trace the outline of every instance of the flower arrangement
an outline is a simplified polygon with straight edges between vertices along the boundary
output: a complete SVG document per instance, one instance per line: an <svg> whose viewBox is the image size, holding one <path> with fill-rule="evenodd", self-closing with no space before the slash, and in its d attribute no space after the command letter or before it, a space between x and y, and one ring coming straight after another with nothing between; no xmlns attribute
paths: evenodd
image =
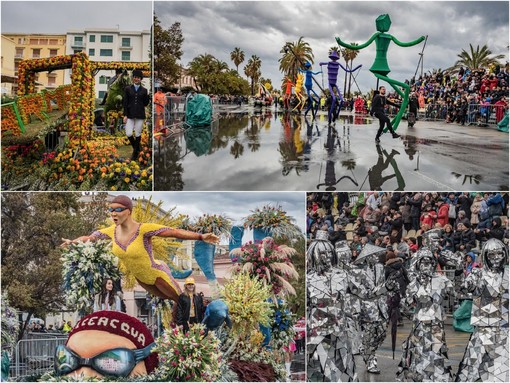
<svg viewBox="0 0 510 383"><path fill-rule="evenodd" d="M159 366L151 375L155 380L181 382L181 381L202 382L210 382L217 381L221 374L220 369L223 362L222 355L219 351L219 345L220 343L212 331L205 337L205 327L199 323L191 326L189 331L185 335L179 328L169 329L165 330L162 336L156 339L156 347L152 350L158 353L160 362Z"/></svg>
<svg viewBox="0 0 510 383"><path fill-rule="evenodd" d="M233 272L247 272L251 277L259 278L263 285L268 286L273 295L284 294L296 294L295 290L288 281L292 278L297 280L299 276L290 258L292 255L296 254L296 250L285 245L276 245L272 238L268 237L261 242L256 244L248 242L240 248L232 250L231 255L233 261L238 263Z"/></svg>
<svg viewBox="0 0 510 383"><path fill-rule="evenodd" d="M111 253L111 246L110 241L101 241L81 243L74 244L65 250L61 259L63 263L63 272L64 288L66 292L66 303L69 308L73 308L79 311L80 315L85 315L92 309L93 305L94 295L100 292L102 283L105 278L109 278L116 280L120 278L120 274L118 268L118 258Z"/></svg>
<svg viewBox="0 0 510 383"><path fill-rule="evenodd" d="M45 100L46 106L46 112L50 112L55 109L61 110L65 110L68 106L70 99L70 93L72 86L70 85L62 85L52 91L48 90L43 90L42 94ZM56 108L52 107L51 103L52 99L56 101Z"/></svg>
<svg viewBox="0 0 510 383"><path fill-rule="evenodd" d="M194 231L203 234L212 233L218 236L224 235L229 237L232 224L230 219L223 215L215 215L204 214L198 218L193 226L194 226Z"/></svg>
<svg viewBox="0 0 510 383"><path fill-rule="evenodd" d="M37 116L40 120L44 121L47 117L44 112L46 109L46 104L44 98L42 94L32 94L21 97L17 100L17 104L24 124L29 124L31 121L31 115Z"/></svg>
<svg viewBox="0 0 510 383"><path fill-rule="evenodd" d="M1 112L2 110L1 117L1 127L2 137L6 132L10 132L11 135L18 136L22 133L16 114L15 107L14 103L6 105L2 105Z"/></svg>
<svg viewBox="0 0 510 383"><path fill-rule="evenodd" d="M293 224L295 220L284 211L281 206L274 207L270 205L264 205L263 208L252 210L252 214L245 218L244 223L245 228L254 229L261 229L270 231L275 236L279 236L292 237L300 235L299 229Z"/></svg>
<svg viewBox="0 0 510 383"><path fill-rule="evenodd" d="M123 69L130 70L139 69L143 71L145 76L150 77L150 63L146 62L137 63L135 62L91 62L92 70L104 70Z"/></svg>
<svg viewBox="0 0 510 383"><path fill-rule="evenodd" d="M17 311L10 306L8 298L6 292L2 293L1 306L1 339L2 349L7 349L15 346L17 339L17 334L19 330L19 322L17 316Z"/></svg>
<svg viewBox="0 0 510 383"><path fill-rule="evenodd" d="M294 324L296 319L294 315L286 308L284 304L280 304L277 306L273 303L273 314L271 320L271 339L270 343L273 350L280 350L284 347L288 347L293 340L295 336Z"/></svg>
<svg viewBox="0 0 510 383"><path fill-rule="evenodd" d="M237 337L250 334L254 329L258 329L260 323L265 326L270 324L271 305L268 301L270 294L270 288L262 283L260 279L253 278L247 273L240 273L234 275L222 289L226 304L227 304L232 322L232 333Z"/></svg>

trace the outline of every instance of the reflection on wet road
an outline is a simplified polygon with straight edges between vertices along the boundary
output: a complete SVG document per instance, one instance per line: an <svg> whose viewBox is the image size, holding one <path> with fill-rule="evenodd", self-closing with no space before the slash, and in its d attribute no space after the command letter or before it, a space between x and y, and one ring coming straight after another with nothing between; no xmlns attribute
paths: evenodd
<svg viewBox="0 0 510 383"><path fill-rule="evenodd" d="M334 125L328 127L326 115L321 114L315 122L298 114L271 112L222 114L211 128L193 128L156 141L154 168L156 190L368 190L508 190L508 134L489 128L448 125L444 123L419 121L414 128L406 128L404 122L399 128L400 139L392 139L390 134L384 134L379 145L374 142L378 122L367 116L342 115Z"/></svg>

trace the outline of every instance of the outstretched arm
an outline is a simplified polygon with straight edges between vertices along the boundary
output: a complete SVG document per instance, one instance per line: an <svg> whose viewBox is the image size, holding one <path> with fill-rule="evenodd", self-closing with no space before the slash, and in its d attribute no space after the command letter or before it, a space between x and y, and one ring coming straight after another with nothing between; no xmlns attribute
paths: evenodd
<svg viewBox="0 0 510 383"><path fill-rule="evenodd" d="M218 243L219 239L215 234L211 233L202 234L196 233L190 231L179 229L167 228L167 229L157 234L157 236L164 237L171 237L186 240L201 240L208 243L214 244Z"/></svg>
<svg viewBox="0 0 510 383"><path fill-rule="evenodd" d="M393 36L391 36L392 41L396 43L398 45L402 47L408 47L416 45L425 40L426 36L422 36L419 38L410 42L402 42Z"/></svg>
<svg viewBox="0 0 510 383"><path fill-rule="evenodd" d="M352 69L346 69L343 65L339 63L339 65L344 71L349 72L353 72L357 70L362 67L362 64L358 65L356 68Z"/></svg>
<svg viewBox="0 0 510 383"><path fill-rule="evenodd" d="M336 40L339 45L346 48L354 50L359 50L364 48L370 45L381 32L376 32L368 41L360 45L352 45L344 42L338 37L336 37Z"/></svg>
<svg viewBox="0 0 510 383"><path fill-rule="evenodd" d="M91 235L87 236L83 236L73 239L73 240L62 238L63 243L59 246L62 247L66 247L71 244L74 244L80 242L96 241L96 240L100 238L98 236Z"/></svg>

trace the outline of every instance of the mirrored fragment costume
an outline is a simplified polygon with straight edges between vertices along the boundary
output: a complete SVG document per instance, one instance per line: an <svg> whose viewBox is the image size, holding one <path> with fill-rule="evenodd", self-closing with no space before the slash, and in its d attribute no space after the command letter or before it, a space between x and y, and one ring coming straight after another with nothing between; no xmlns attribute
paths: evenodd
<svg viewBox="0 0 510 383"><path fill-rule="evenodd" d="M349 312L349 306L344 299L346 295L348 274L348 264L351 258L350 250L340 252L340 258L334 257L341 267L332 266L331 261L333 257L324 256L324 248L320 248L312 242L307 251L313 251L318 250L319 257L315 257L314 268L309 262L307 275L308 317L307 330L308 380L317 380L337 382L344 381L358 381L350 339L353 334L348 322Z"/></svg>
<svg viewBox="0 0 510 383"><path fill-rule="evenodd" d="M308 269L318 270L318 267L324 267L326 264L320 261L324 258L328 258L330 260L329 264L336 266L338 262L333 244L329 240L329 235L327 231L321 230L317 230L315 239L311 241L311 242L307 249L307 261Z"/></svg>
<svg viewBox="0 0 510 383"><path fill-rule="evenodd" d="M468 343L455 380L461 382L483 380L481 381L504 382L509 382L509 340L508 335L509 313L509 302L508 249L499 239L490 239L483 245L482 256L483 268L474 268L462 282L461 291L472 294L473 300L471 320L474 330Z"/></svg>
<svg viewBox="0 0 510 383"><path fill-rule="evenodd" d="M402 346L403 353L398 368L396 381L434 381L443 382L451 380L451 367L447 354L447 347L445 339L444 321L447 317L442 303L451 295L455 294L453 283L447 277L436 272L436 259L428 248L423 248L418 251L415 271L416 276L407 287L405 302L407 306L415 305L412 330Z"/></svg>
<svg viewBox="0 0 510 383"><path fill-rule="evenodd" d="M371 373L380 373L377 363L377 359L375 353L378 347L383 343L386 336L386 329L388 320L388 316L386 300L386 294L384 266L378 262L378 254L387 250L370 244L366 244L353 264L350 275L348 289L348 293L352 294L358 301L360 306L359 315L359 324L361 332L361 340L362 346L360 351L367 366L367 371Z"/></svg>

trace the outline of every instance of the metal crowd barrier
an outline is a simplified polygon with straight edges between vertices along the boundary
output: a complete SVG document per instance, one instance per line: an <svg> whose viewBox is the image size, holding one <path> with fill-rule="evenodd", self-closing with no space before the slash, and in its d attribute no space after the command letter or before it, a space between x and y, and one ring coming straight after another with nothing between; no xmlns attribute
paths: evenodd
<svg viewBox="0 0 510 383"><path fill-rule="evenodd" d="M11 355L11 362L9 380L17 380L36 375L40 375L53 370L54 353L57 346L65 343L67 339L67 335L58 336L57 336L34 339L23 339L18 342Z"/></svg>
<svg viewBox="0 0 510 383"><path fill-rule="evenodd" d="M466 125L471 125L484 126L495 125L503 118L505 111L505 107L500 105L468 104L468 107L464 121ZM446 121L449 113L446 104L426 104L424 108L419 109L417 116L418 120L429 121ZM394 116L398 110L394 107L390 106L387 111L388 116Z"/></svg>

